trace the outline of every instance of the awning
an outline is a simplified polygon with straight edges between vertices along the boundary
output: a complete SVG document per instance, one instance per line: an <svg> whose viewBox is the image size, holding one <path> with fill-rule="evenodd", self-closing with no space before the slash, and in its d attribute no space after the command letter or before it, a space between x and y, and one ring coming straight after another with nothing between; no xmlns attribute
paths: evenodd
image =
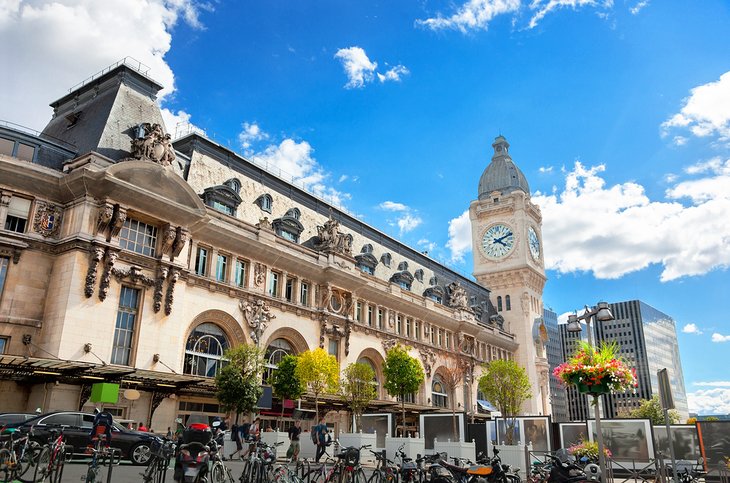
<svg viewBox="0 0 730 483"><path fill-rule="evenodd" d="M494 412L498 411L491 403L485 400L477 400L477 402L480 408L486 411L490 412Z"/></svg>

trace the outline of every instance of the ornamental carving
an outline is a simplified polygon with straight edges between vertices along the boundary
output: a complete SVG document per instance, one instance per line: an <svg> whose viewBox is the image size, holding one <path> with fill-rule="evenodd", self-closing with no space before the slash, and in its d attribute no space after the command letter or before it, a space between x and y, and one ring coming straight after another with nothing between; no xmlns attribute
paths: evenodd
<svg viewBox="0 0 730 483"><path fill-rule="evenodd" d="M395 338L387 338L382 341L382 345L384 350L386 353L391 349L397 345L398 345L398 340Z"/></svg>
<svg viewBox="0 0 730 483"><path fill-rule="evenodd" d="M350 337L352 329L352 322L350 319L346 319L345 324L345 356L348 356L350 351Z"/></svg>
<svg viewBox="0 0 730 483"><path fill-rule="evenodd" d="M111 229L110 236L107 240L117 236L121 230L127 218L127 210L119 205L118 204L114 206L114 211L111 223Z"/></svg>
<svg viewBox="0 0 730 483"><path fill-rule="evenodd" d="M154 286L157 282L152 278L145 275L141 267L132 265L127 269L122 269L112 268L111 272L118 281L121 281L127 279L136 284L141 284L147 286Z"/></svg>
<svg viewBox="0 0 730 483"><path fill-rule="evenodd" d="M190 238L190 233L188 230L181 227L177 227L176 232L176 236L175 240L173 244L171 257L172 261L173 259L179 256L184 246Z"/></svg>
<svg viewBox="0 0 730 483"><path fill-rule="evenodd" d="M180 270L176 268L172 268L168 276L168 284L165 297L165 313L168 317L171 313L174 296L174 291L175 285L180 275Z"/></svg>
<svg viewBox="0 0 730 483"><path fill-rule="evenodd" d="M133 158L152 161L164 166L170 166L175 159L175 153L172 144L170 134L165 134L160 124L141 123L135 130L135 138L131 142L131 153Z"/></svg>
<svg viewBox="0 0 730 483"><path fill-rule="evenodd" d="M471 311L468 301L468 297L465 289L457 282L453 282L448 286L449 296L449 307L461 310Z"/></svg>
<svg viewBox="0 0 730 483"><path fill-rule="evenodd" d="M317 226L317 236L315 237L313 246L315 250L322 251L329 253L337 253L352 256L352 235L339 232L339 222L335 220L331 216L323 225Z"/></svg>
<svg viewBox="0 0 730 483"><path fill-rule="evenodd" d="M33 222L33 229L45 237L56 237L60 230L62 215L62 211L61 207L40 201L36 201L36 210Z"/></svg>
<svg viewBox="0 0 730 483"><path fill-rule="evenodd" d="M113 217L115 208L111 203L106 203L100 207L99 212L97 219L97 223L96 230L97 233L104 233L109 227Z"/></svg>
<svg viewBox="0 0 730 483"><path fill-rule="evenodd" d="M264 217L259 220L259 222L254 226L259 229L263 229L273 231L273 226L271 222L269 221L268 217Z"/></svg>
<svg viewBox="0 0 730 483"><path fill-rule="evenodd" d="M244 300L239 301L239 308L243 314L244 320L252 330L250 335L255 344L258 344L261 339L261 337L271 320L277 317L270 312L270 307L266 304L264 300L258 299L251 303Z"/></svg>
<svg viewBox="0 0 730 483"><path fill-rule="evenodd" d="M162 239L161 250L163 254L170 254L173 248L175 242L177 238L177 228L172 225L168 223L163 227L162 232Z"/></svg>
<svg viewBox="0 0 730 483"><path fill-rule="evenodd" d="M423 363L424 371L427 377L431 377L433 366L435 363L435 354L432 350L428 349L420 349L420 355L422 363Z"/></svg>
<svg viewBox="0 0 730 483"><path fill-rule="evenodd" d="M95 286L97 277L97 268L105 253L105 249L100 247L91 248L91 254L90 261L85 281L85 287L84 292L86 297L89 298L93 296Z"/></svg>
<svg viewBox="0 0 730 483"><path fill-rule="evenodd" d="M163 286L164 282L168 276L169 271L169 267L163 266L158 269L158 275L155 281L154 289L153 302L153 309L155 313L159 312L162 306Z"/></svg>
<svg viewBox="0 0 730 483"><path fill-rule="evenodd" d="M114 264L118 257L118 253L113 251L107 250L105 257L104 268L100 284L99 291L99 300L103 302L106 298L108 294L110 283L110 279L112 272Z"/></svg>
<svg viewBox="0 0 730 483"><path fill-rule="evenodd" d="M266 276L266 266L258 262L254 264L254 284L256 287L260 287L264 284Z"/></svg>
<svg viewBox="0 0 730 483"><path fill-rule="evenodd" d="M463 354L472 355L474 354L475 346L475 339L471 336L467 335L460 331L457 335L457 344L459 349Z"/></svg>

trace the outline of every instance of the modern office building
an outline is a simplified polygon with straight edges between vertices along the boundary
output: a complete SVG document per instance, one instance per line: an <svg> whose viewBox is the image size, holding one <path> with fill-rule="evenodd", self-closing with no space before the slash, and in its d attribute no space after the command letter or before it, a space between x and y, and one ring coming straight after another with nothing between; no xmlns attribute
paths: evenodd
<svg viewBox="0 0 730 483"><path fill-rule="evenodd" d="M609 418L617 417L620 413L629 411L638 407L642 401L659 394L658 390L657 371L664 368L668 369L675 406L683 422L688 416L688 407L675 324L674 320L668 315L639 300L632 300L623 302L611 303L610 308L616 320L594 324L594 340L599 342L606 341L616 342L620 348L620 353L637 372L638 384L636 391L603 396L603 416ZM569 416L571 420L582 420L589 416L590 408L586 396L579 394L573 389L568 389ZM585 333L570 333L565 330L565 325L560 325L565 356L574 351L578 338L585 337Z"/></svg>
<svg viewBox="0 0 730 483"><path fill-rule="evenodd" d="M560 330L558 324L557 314L549 308L544 308L543 313L544 323L547 330L548 338L546 349L550 375L549 384L550 396L552 411L551 415L554 422L562 422L569 421L568 407L566 387L553 374L554 369L559 365L565 361Z"/></svg>
<svg viewBox="0 0 730 483"><path fill-rule="evenodd" d="M585 394L580 394L574 386L568 386L566 390L567 412L569 421L583 421L589 418L591 414L589 402ZM577 350L581 341L587 341L587 334L585 330L580 332L573 332L567 331L567 324L559 324L558 327L560 335L560 339L562 356L562 361L567 361Z"/></svg>
<svg viewBox="0 0 730 483"><path fill-rule="evenodd" d="M359 361L373 366L379 393L370 410L397 412L397 402L382 388L385 351L395 344L407 345L425 369L426 381L418 392L407 397L410 416L451 406L451 396L465 409L476 408L476 383L482 363L497 359L516 359L528 369L535 392L525 411L535 414L550 414L544 332L540 327L544 278L539 209L530 202L528 183L509 157L507 141L501 136L494 142L494 155L483 174L472 210L475 238L475 282L341 210L272 167L263 166L196 132L173 141L166 133L155 97L162 86L135 68L121 63L86 81L53 104L54 116L41 133L0 123L0 407L7 411L87 409L92 383L120 383L120 398L112 409L119 417L149 422L154 429L170 427L175 418L200 410L217 417L225 414L215 398L213 377L224 362L224 350L239 344L259 344L266 352L268 370L273 370L283 355L320 347L335 355L342 366ZM464 391L446 394L442 381L443 368L457 365L465 367ZM343 409L335 397L325 397L324 408ZM347 421L344 410L327 415L333 423ZM276 399L271 413L279 415Z"/></svg>

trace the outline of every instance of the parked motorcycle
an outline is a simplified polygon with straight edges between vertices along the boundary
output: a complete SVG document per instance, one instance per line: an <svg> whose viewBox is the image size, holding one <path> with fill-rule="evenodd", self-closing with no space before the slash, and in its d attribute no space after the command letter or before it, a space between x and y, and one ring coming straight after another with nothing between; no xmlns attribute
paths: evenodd
<svg viewBox="0 0 730 483"><path fill-rule="evenodd" d="M211 449L210 445L215 443L213 439L213 433L207 421L207 416L202 416L191 415L188 420L187 425L183 431L179 441L174 474L174 481L181 483L207 483Z"/></svg>
<svg viewBox="0 0 730 483"><path fill-rule="evenodd" d="M521 480L518 474L512 470L510 466L502 464L498 449L494 447L494 454L492 458L488 458L484 455L480 454L478 459L479 463L474 464L464 459L454 458L456 464L451 464L443 458L439 461L439 465L447 470L450 474L450 478L437 478L435 482L432 479L432 483L445 483L449 482L466 483L520 483Z"/></svg>
<svg viewBox="0 0 730 483"><path fill-rule="evenodd" d="M593 463L586 463L583 468L577 464L574 457L565 450L561 448L555 455L551 455L552 465L547 483L572 483L593 482L600 481L601 472L599 466Z"/></svg>

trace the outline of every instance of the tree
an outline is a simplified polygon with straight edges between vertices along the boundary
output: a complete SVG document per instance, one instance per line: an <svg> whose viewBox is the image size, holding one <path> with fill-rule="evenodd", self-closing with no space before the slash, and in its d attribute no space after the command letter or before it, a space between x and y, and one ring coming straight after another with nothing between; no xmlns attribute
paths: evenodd
<svg viewBox="0 0 730 483"><path fill-rule="evenodd" d="M216 397L225 410L232 410L236 412L236 422L240 413L255 411L257 403L263 392L261 384L261 377L264 366L264 355L262 350L256 346L243 344L229 349L225 352L224 357L228 362L215 377L216 388Z"/></svg>
<svg viewBox="0 0 730 483"><path fill-rule="evenodd" d="M530 398L532 389L526 371L513 360L496 360L484 365L483 373L479 380L479 388L484 395L502 414L506 422L506 444L511 445L513 441L516 417L520 412L523 402Z"/></svg>
<svg viewBox="0 0 730 483"><path fill-rule="evenodd" d="M650 419L653 425L662 425L666 424L664 414L658 395L654 395L651 399L646 400L642 400L639 407L629 411L619 413L619 418L635 418ZM668 413L671 425L680 422L680 414L675 410L669 410Z"/></svg>
<svg viewBox="0 0 730 483"><path fill-rule="evenodd" d="M687 419L685 424L693 425L697 422L697 418L695 417L691 417Z"/></svg>
<svg viewBox="0 0 730 483"><path fill-rule="evenodd" d="M303 393L305 388L301 380L296 376L296 369L298 362L298 358L293 355L286 355L280 361L277 368L273 373L269 381L272 386L274 394L282 400L282 411L281 416L283 419L284 405L284 399L299 399Z"/></svg>
<svg viewBox="0 0 730 483"><path fill-rule="evenodd" d="M407 349L398 344L387 351L384 368L385 382L384 386L387 392L392 396L396 396L400 398L402 407L402 417L403 431L405 428L405 396L418 391L425 378L423 369L418 361L409 355Z"/></svg>
<svg viewBox="0 0 730 483"><path fill-rule="evenodd" d="M307 351L299 355L297 365L295 371L296 375L315 397L315 407L317 420L319 419L318 406L318 396L324 392L335 393L337 390L339 379L339 365L334 355L331 355L321 348Z"/></svg>
<svg viewBox="0 0 730 483"><path fill-rule="evenodd" d="M452 415L452 424L453 440L457 441L458 436L455 410L456 400L456 390L463 385L465 372L463 366L457 364L451 367L447 366L439 370L441 377L441 381L447 391L451 403Z"/></svg>
<svg viewBox="0 0 730 483"><path fill-rule="evenodd" d="M341 398L351 411L356 421L357 426L361 428L361 416L363 411L376 396L376 388L373 382L375 376L375 372L369 364L355 362L348 365L343 372L340 384L339 394Z"/></svg>

